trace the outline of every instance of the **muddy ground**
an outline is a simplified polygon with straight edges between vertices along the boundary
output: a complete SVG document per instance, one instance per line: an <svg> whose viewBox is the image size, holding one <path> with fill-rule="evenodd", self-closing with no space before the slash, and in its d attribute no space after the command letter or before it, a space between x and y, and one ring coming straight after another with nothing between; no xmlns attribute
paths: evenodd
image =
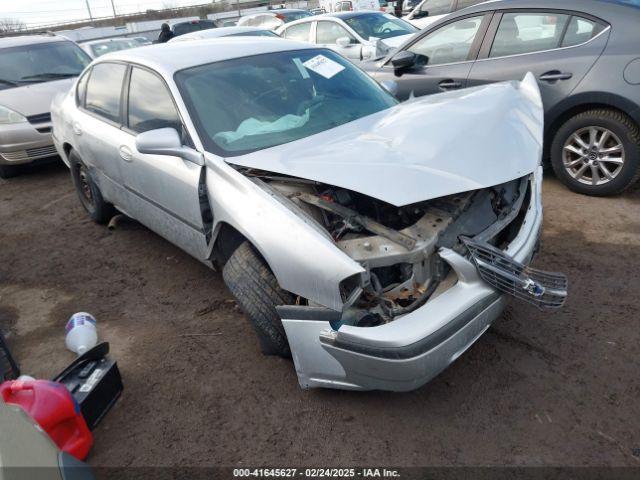
<svg viewBox="0 0 640 480"><path fill-rule="evenodd" d="M73 311L89 311L98 318L100 338L108 341L122 373L126 391L95 433L95 445L88 460L93 466L202 465L250 466L338 465L640 465L640 186L618 198L600 199L571 194L549 175L544 185L546 215L542 252L535 265L568 273L571 283L570 298L564 310L549 314L517 303L456 363L425 387L411 393L355 392L321 390L301 391L291 361L262 356L252 330L231 299L218 272L212 271L137 223L125 223L112 232L89 221L76 198L66 168L55 164L0 183L0 319L25 374L50 378L75 357L64 346L64 324ZM195 333L210 336L180 336Z"/></svg>

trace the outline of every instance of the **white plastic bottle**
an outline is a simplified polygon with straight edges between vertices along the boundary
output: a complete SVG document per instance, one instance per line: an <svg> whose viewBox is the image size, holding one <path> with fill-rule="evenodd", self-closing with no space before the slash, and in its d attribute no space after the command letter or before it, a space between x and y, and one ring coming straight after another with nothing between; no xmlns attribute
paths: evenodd
<svg viewBox="0 0 640 480"><path fill-rule="evenodd" d="M80 355L94 347L97 343L96 319L91 314L84 312L78 312L71 316L67 323L65 328L66 334L65 344L68 349Z"/></svg>

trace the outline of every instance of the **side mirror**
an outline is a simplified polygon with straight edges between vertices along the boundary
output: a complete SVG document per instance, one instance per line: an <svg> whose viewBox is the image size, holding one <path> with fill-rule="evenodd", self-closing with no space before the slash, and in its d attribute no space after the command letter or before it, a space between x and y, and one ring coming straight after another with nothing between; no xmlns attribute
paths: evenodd
<svg viewBox="0 0 640 480"><path fill-rule="evenodd" d="M393 96L395 96L398 92L398 83L392 80L384 80L379 83L385 90Z"/></svg>
<svg viewBox="0 0 640 480"><path fill-rule="evenodd" d="M395 70L400 70L411 67L416 64L416 54L405 50L402 50L395 55L391 60L391 63Z"/></svg>
<svg viewBox="0 0 640 480"><path fill-rule="evenodd" d="M204 158L202 154L191 148L183 146L180 136L174 128L162 128L141 133L137 136L135 142L136 148L140 153L145 154L175 156L199 165L204 165Z"/></svg>
<svg viewBox="0 0 640 480"><path fill-rule="evenodd" d="M349 47L347 46L351 45L351 40L350 38L345 36L346 37L340 37L336 39L336 44L340 47Z"/></svg>

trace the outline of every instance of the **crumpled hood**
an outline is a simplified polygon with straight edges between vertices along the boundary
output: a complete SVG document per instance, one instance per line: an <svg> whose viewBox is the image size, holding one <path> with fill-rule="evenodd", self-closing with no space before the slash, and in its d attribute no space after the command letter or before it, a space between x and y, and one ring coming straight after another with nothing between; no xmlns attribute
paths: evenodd
<svg viewBox="0 0 640 480"><path fill-rule="evenodd" d="M50 106L55 96L60 93L66 93L77 79L73 78L68 78L59 80L32 84L14 88L0 90L0 105L5 106L25 116L35 115L50 112Z"/></svg>
<svg viewBox="0 0 640 480"><path fill-rule="evenodd" d="M543 112L539 89L533 74L528 74L522 82L506 82L414 99L391 108L321 133L283 145L227 159L229 163L317 181L362 193L397 206L401 206L457 193L494 186L532 173L540 163L543 138Z"/></svg>

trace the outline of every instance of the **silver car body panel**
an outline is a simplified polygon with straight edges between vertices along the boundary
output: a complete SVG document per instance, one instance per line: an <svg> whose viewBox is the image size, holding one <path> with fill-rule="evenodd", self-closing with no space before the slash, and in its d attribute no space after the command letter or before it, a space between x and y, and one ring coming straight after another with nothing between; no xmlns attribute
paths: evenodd
<svg viewBox="0 0 640 480"><path fill-rule="evenodd" d="M237 164L314 180L360 192L398 206L491 186L533 174L533 189L523 228L506 251L519 261L527 262L535 249L542 217L540 198L541 173L539 165L542 142L542 107L536 81L530 74L521 82L511 82L413 101L316 135L248 155L222 158L204 150L172 75L182 68L250 55L315 47L279 39L239 37L216 39L217 48L208 40L172 43L108 54L93 63L116 60L140 64L158 72L166 81L196 150L204 155L204 166L177 157L143 155L135 150L135 136L78 108L71 94L52 105L55 145L68 166L67 145L77 150L108 201L210 266L218 233L228 224L245 236L263 256L282 287L339 316L346 304L340 293L340 282L355 275L363 275L366 269L338 247L325 229L265 182L242 174ZM302 387L408 390L428 381L470 345L501 311L504 301L490 286L480 280L471 262L446 248L438 254L452 266L458 277L455 284L413 312L381 326L366 328L343 325L335 331L325 319L306 319L282 316ZM378 348L401 348L427 337L479 305L483 308L441 344L415 357L398 360L349 352L333 342L342 341ZM207 227L198 216L200 192L205 192L214 221Z"/></svg>

